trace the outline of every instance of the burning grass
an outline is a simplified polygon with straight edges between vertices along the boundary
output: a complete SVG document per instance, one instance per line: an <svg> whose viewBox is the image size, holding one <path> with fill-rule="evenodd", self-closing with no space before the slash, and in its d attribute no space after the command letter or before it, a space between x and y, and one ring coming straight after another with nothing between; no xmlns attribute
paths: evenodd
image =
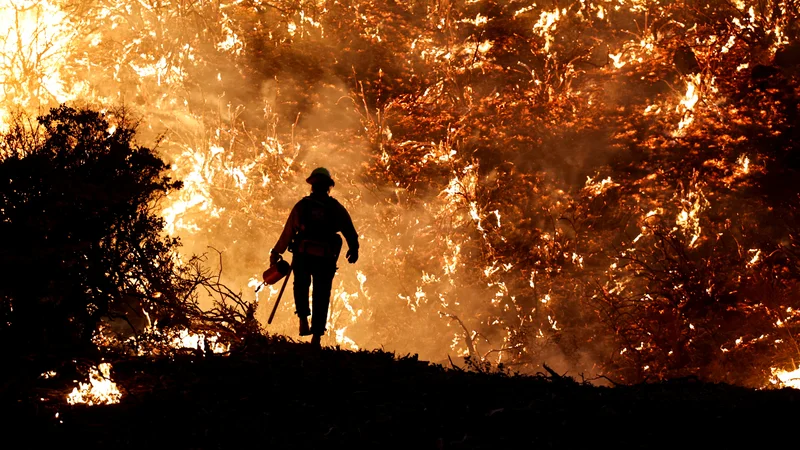
<svg viewBox="0 0 800 450"><path fill-rule="evenodd" d="M80 404L86 404L87 406L116 404L120 402L122 395L117 386L110 378L111 364L107 363L102 363L95 367L91 367L88 374L89 378L88 383L79 382L79 385L72 390L67 397L67 403L71 405Z"/></svg>
<svg viewBox="0 0 800 450"><path fill-rule="evenodd" d="M127 104L141 117L140 140L157 139L173 175L185 183L160 208L168 232L181 238L185 255L219 249L225 257L224 285L235 288L196 297L200 309L213 308L211 297L228 299L213 322L235 328L227 315L262 317L256 305L273 301L276 291L239 295L258 274L309 169L328 165L337 179L336 194L354 214L364 250L358 268L342 268L336 284L329 326L332 342L365 348L385 347L442 361L450 354L535 372L544 359L561 367L635 382L693 375L755 387L767 385L774 369L794 369L798 331L798 196L789 187L797 177L798 55L798 7L790 1L720 2L561 1L545 6L519 0L438 3L242 1L152 3L146 0L59 1L33 2L18 0L0 9L10 32L0 39L3 112L79 100L102 105ZM285 301L275 331L292 332L291 301Z"/></svg>

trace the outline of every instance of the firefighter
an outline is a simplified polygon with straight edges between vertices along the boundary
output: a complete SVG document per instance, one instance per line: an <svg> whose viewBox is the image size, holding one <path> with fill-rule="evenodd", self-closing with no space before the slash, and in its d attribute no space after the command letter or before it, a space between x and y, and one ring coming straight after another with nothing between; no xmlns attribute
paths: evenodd
<svg viewBox="0 0 800 450"><path fill-rule="evenodd" d="M274 265L281 259L281 255L288 249L293 253L292 265L295 276L293 288L296 310L299 320L299 334L303 336L312 335L312 344L319 348L321 337L325 332L332 285L343 240L338 233L344 235L348 248L346 255L347 261L352 264L358 260L359 250L358 236L348 212L337 200L328 194L335 183L327 169L321 167L314 170L306 180L311 186L311 194L300 200L293 208L278 241L270 253L270 264ZM308 317L311 313L309 306L309 291L313 281L313 314L309 328Z"/></svg>

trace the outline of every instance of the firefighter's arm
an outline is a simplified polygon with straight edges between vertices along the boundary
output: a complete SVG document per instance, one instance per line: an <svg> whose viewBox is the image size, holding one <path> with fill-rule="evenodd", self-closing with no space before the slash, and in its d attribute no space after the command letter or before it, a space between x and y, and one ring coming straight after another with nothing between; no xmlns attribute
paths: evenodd
<svg viewBox="0 0 800 450"><path fill-rule="evenodd" d="M299 225L299 213L297 205L296 205L291 212L282 232L281 235L276 244L270 252L270 261L273 265L278 259L278 255L283 254L286 250Z"/></svg>
<svg viewBox="0 0 800 450"><path fill-rule="evenodd" d="M346 258L351 264L356 262L358 258L359 247L358 236L351 218L345 207L340 205L340 229L343 236L344 236L348 246L348 250L346 254Z"/></svg>

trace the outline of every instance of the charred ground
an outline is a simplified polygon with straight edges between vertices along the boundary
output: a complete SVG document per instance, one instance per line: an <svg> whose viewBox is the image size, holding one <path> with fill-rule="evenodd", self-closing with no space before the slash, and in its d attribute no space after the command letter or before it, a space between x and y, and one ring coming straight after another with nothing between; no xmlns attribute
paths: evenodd
<svg viewBox="0 0 800 450"><path fill-rule="evenodd" d="M762 391L685 379L664 383L597 388L570 378L550 375L522 376L445 367L381 351L355 352L330 348L314 351L309 345L272 337L228 356L177 355L161 358L127 358L115 361L113 375L124 394L121 404L106 406L68 406L64 399L73 384L71 370L82 363L26 362L10 365L3 375L2 406L8 443L19 442L33 447L70 442L86 447L241 448L248 446L271 448L507 448L514 445L566 448L588 445L621 448L657 448L738 445L752 439L763 445L783 443L782 431L792 428L800 392L790 389ZM46 380L37 376L46 363L60 375Z"/></svg>

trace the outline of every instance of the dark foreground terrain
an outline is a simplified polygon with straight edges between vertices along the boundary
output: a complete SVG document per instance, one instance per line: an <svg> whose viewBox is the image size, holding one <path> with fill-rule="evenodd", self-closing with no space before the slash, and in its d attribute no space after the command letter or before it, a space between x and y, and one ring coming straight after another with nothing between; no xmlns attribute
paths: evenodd
<svg viewBox="0 0 800 450"><path fill-rule="evenodd" d="M566 378L512 376L476 373L444 368L382 352L314 351L305 344L274 342L258 349L225 357L177 356L170 358L121 360L114 362L112 377L124 392L121 404L109 406L70 406L63 400L74 385L73 361L53 368L62 372L50 380L31 375L41 362L22 361L6 368L2 386L2 431L7 448L77 445L87 448L395 448L423 449L530 448L742 448L753 443L760 449L772 445L795 447L792 442L799 416L800 390L761 391L690 381L608 388L588 387Z"/></svg>

